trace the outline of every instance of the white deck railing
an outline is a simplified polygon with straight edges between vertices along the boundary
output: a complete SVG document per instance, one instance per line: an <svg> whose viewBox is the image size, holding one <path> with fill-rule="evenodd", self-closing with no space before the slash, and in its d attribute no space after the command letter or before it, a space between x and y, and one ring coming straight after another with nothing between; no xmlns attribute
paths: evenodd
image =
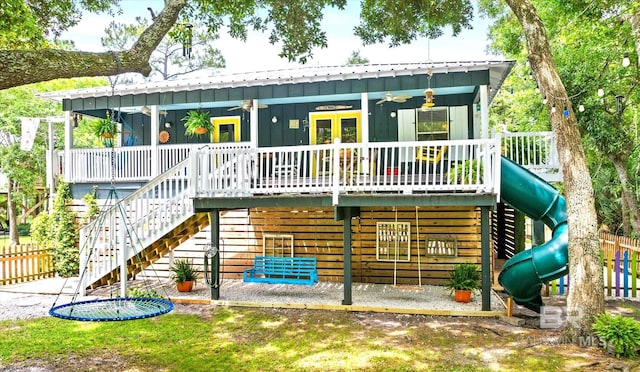
<svg viewBox="0 0 640 372"><path fill-rule="evenodd" d="M307 164L305 169L296 169L295 176L308 183L304 185L325 190L335 187L330 175L335 168L344 173L340 178L354 182L348 186L354 189L370 188L374 185L381 190L391 190L390 177L402 174L409 190L422 188L420 182L425 181L425 177L418 177L406 182L418 147L417 142L355 144L354 145L337 148L332 145L271 147L257 149L252 162L261 169L262 175L278 175L278 179L261 179L254 186L258 189L277 187L281 189L291 187L300 190L293 182L284 183L282 178L293 177L293 163ZM71 149L67 157L62 151L56 152L54 158L47 161L55 180L62 175L68 183L80 183L137 182L149 181L185 159L203 144L179 144L181 145L138 146L92 149ZM555 174L559 179L559 165L553 132L538 132L534 133L502 133L502 154L547 179ZM450 170L452 166L467 159L466 151L479 145L480 140L431 142L425 146L448 146L447 154L439 164L443 170ZM336 151L348 148L357 150L353 152L346 151L342 160L335 164L326 161ZM445 185L445 178L431 185L436 189ZM345 177L348 168L353 169L357 177ZM444 177L445 172L436 172Z"/></svg>
<svg viewBox="0 0 640 372"><path fill-rule="evenodd" d="M560 168L554 132L542 132L520 133L502 133L502 154L507 157L549 181L561 181Z"/></svg>
<svg viewBox="0 0 640 372"><path fill-rule="evenodd" d="M194 197L206 197L248 195L263 195L297 193L332 193L335 198L344 193L369 192L396 192L405 193L424 192L469 191L491 193L498 193L496 175L499 165L498 141L492 140L431 141L427 142L401 142L338 144L277 147L252 149L248 148L237 149L209 148L196 151L191 168L197 170L191 174ZM437 160L423 161L417 154L436 154L444 152Z"/></svg>

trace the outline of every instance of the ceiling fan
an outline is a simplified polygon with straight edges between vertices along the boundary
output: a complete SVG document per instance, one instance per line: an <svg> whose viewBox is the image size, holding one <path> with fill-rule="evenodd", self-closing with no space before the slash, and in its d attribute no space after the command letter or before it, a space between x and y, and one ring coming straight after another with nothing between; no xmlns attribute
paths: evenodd
<svg viewBox="0 0 640 372"><path fill-rule="evenodd" d="M412 97L411 95L394 95L390 92L388 92L375 104L382 104L386 102L391 102L402 103L406 102L409 98L413 98Z"/></svg>
<svg viewBox="0 0 640 372"><path fill-rule="evenodd" d="M151 108L150 108L147 106L143 106L139 112L147 116L151 116ZM159 114L162 115L167 115L167 111L165 110L159 110Z"/></svg>
<svg viewBox="0 0 640 372"><path fill-rule="evenodd" d="M241 109L245 111L249 111L252 109L253 105L253 99L249 99L251 100L243 100L241 104L241 105L227 109L230 111ZM269 107L265 104L259 104L258 107L259 109Z"/></svg>

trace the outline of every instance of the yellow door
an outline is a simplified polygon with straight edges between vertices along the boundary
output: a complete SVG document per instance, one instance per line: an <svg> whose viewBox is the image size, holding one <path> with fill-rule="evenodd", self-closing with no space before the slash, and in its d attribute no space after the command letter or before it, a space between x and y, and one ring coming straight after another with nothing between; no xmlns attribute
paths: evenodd
<svg viewBox="0 0 640 372"><path fill-rule="evenodd" d="M341 143L354 143L361 142L361 115L360 111L337 111L335 112L318 112L310 113L310 144L315 145L333 143L336 138L340 139ZM313 158L312 174L327 174L330 168L328 152L317 155L322 159Z"/></svg>
<svg viewBox="0 0 640 372"><path fill-rule="evenodd" d="M352 143L361 142L361 115L360 111L339 111L337 112L318 112L310 113L310 144L323 144L332 143L336 138L340 138L342 143Z"/></svg>
<svg viewBox="0 0 640 372"><path fill-rule="evenodd" d="M211 119L214 129L212 137L212 142L216 143L235 142L240 142L241 137L240 134L240 116L231 116L227 117L215 117Z"/></svg>

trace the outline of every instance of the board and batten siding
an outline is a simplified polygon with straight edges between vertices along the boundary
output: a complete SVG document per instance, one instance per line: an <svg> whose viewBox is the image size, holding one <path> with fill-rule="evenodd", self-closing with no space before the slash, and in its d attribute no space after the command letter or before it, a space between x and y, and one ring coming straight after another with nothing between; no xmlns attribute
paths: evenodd
<svg viewBox="0 0 640 372"><path fill-rule="evenodd" d="M475 263L480 270L481 256L481 232L480 209L473 207L397 207L362 207L359 217L352 219L352 278L354 282L389 284L394 283L394 269L396 274L396 283L404 285L418 285L417 239L419 235L420 269L423 284L441 285L446 283L449 273L455 264L466 262ZM263 255L263 234L283 234L294 235L294 256L317 258L319 281L343 282L343 221L335 221L333 207L299 207L295 208L257 208L220 211L220 242L222 273L222 279L241 279L243 270L250 268L256 255ZM385 262L376 260L376 222L397 222L410 223L410 262ZM200 271L204 271L204 252L209 248L210 226L183 243L170 254L163 257L146 269L142 276L168 278L171 259L189 259ZM457 257L437 257L424 255L427 236L454 235L458 244ZM82 213L84 208L76 204L74 211ZM416 211L418 215L419 229L416 229Z"/></svg>
<svg viewBox="0 0 640 372"><path fill-rule="evenodd" d="M360 217L352 219L352 281L367 283L393 283L394 265L397 284L417 285L418 279L417 238L419 234L420 268L423 284L444 284L455 264L466 262L476 263L480 269L481 257L480 210L473 207L422 207L417 210L419 230L416 230L416 208L397 208L397 214L393 207L361 208ZM243 270L252 266L254 256L263 254L263 234L289 234L294 236L294 255L301 257L316 257L319 280L341 282L343 278L343 222L334 220L333 208L285 208L257 208L220 212L221 260L223 278L241 279ZM411 255L409 262L384 262L376 260L376 222L409 222L411 239L410 245ZM448 235L457 237L458 257L435 257L425 255L425 242L428 236ZM208 245L209 230L199 233L193 240L195 248L186 250L187 245L178 248L173 255L177 258L192 257L195 264L201 264L203 251Z"/></svg>

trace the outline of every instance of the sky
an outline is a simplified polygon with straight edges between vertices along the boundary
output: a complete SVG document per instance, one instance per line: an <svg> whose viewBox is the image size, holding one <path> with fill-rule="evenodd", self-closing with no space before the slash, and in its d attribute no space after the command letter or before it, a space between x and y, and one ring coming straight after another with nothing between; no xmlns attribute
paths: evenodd
<svg viewBox="0 0 640 372"><path fill-rule="evenodd" d="M422 39L411 44L393 48L389 48L387 44L370 45L365 47L357 36L353 35L353 29L359 20L359 1L349 0L346 10L342 11L328 8L322 23L323 29L327 32L328 48L314 50L314 57L306 65L340 65L345 63L353 51L359 51L362 57L369 59L370 63L403 63L433 61L438 62L487 60L501 58L486 53L489 20L476 17L473 23L474 30L465 30L456 37L451 37L451 31L446 29L443 37L429 41ZM269 44L267 34L251 32L245 42L231 38L226 33L222 33L220 39L215 41L215 46L220 49L226 61L227 72L252 72L300 67L298 63L290 63L278 57L279 47ZM113 19L111 16L86 14L80 24L64 34L63 38L73 40L80 51L105 51L100 42L103 31ZM149 18L149 12L145 9L150 6L158 12L163 6L163 0L122 0L123 14L117 17L118 22L133 22L134 17L140 15Z"/></svg>

